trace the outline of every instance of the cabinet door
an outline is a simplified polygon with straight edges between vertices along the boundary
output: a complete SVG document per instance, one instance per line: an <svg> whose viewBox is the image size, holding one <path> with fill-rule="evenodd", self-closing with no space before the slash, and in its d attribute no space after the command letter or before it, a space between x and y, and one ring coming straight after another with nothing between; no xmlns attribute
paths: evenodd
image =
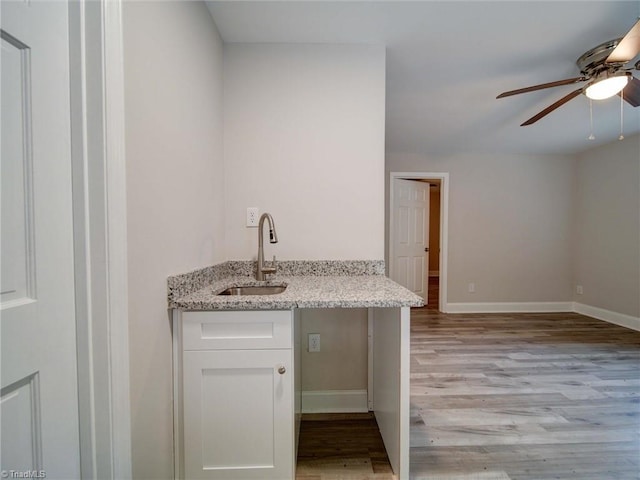
<svg viewBox="0 0 640 480"><path fill-rule="evenodd" d="M293 478L294 452L292 350L230 350L226 351L184 351L184 439L185 479L276 479L280 480Z"/></svg>

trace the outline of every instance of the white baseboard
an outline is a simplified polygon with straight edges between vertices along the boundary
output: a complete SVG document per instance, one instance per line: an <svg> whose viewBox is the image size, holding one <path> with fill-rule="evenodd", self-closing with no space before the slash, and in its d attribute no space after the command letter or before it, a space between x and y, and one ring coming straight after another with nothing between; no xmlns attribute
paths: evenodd
<svg viewBox="0 0 640 480"><path fill-rule="evenodd" d="M347 413L368 412L367 390L329 390L327 391L305 391L301 392L302 398L302 413Z"/></svg>
<svg viewBox="0 0 640 480"><path fill-rule="evenodd" d="M485 302L483 303L447 303L445 311L448 313L534 313L557 312L570 312L574 311L573 302Z"/></svg>
<svg viewBox="0 0 640 480"><path fill-rule="evenodd" d="M575 312L614 324L635 330L640 332L640 317L636 317L576 302L499 302L497 303L486 302L482 303L447 303L445 313L537 313L560 312Z"/></svg>
<svg viewBox="0 0 640 480"><path fill-rule="evenodd" d="M596 307L575 302L574 305L574 312L578 313L611 323L638 331L640 331L640 317L636 317Z"/></svg>

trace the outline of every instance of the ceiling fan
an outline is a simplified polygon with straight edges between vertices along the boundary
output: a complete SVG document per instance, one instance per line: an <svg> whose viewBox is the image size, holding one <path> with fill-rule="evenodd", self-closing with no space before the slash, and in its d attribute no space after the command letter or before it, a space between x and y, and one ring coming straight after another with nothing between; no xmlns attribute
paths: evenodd
<svg viewBox="0 0 640 480"><path fill-rule="evenodd" d="M622 96L625 101L634 107L638 107L640 103L640 81L632 75L631 70L640 70L640 60L631 68L623 67L640 53L640 18L624 37L605 42L588 51L578 58L576 62L580 70L581 76L537 85L501 93L495 98L500 98L560 86L585 82L589 82L560 99L520 125L523 126L531 125L582 93L591 99L597 100L608 98L617 94Z"/></svg>

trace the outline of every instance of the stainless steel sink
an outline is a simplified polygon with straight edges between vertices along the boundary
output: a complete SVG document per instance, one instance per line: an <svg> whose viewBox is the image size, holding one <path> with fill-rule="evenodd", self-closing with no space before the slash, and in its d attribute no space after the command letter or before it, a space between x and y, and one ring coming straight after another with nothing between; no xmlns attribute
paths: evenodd
<svg viewBox="0 0 640 480"><path fill-rule="evenodd" d="M249 286L231 287L219 293L218 295L269 295L278 294L284 292L286 288L286 285L271 285L267 286Z"/></svg>

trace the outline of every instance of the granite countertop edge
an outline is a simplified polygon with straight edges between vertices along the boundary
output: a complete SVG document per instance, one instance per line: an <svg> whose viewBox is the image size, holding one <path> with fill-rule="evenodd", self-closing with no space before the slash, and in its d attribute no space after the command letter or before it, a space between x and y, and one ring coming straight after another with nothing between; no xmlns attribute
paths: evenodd
<svg viewBox="0 0 640 480"><path fill-rule="evenodd" d="M286 310L294 308L386 308L423 306L423 299L384 276L384 261L292 261L278 262L278 273L267 281L259 282L254 279L255 261L231 261L168 278L168 307L186 311L223 310ZM261 285L284 285L288 287L283 293L272 295L218 296L220 292L229 287Z"/></svg>

